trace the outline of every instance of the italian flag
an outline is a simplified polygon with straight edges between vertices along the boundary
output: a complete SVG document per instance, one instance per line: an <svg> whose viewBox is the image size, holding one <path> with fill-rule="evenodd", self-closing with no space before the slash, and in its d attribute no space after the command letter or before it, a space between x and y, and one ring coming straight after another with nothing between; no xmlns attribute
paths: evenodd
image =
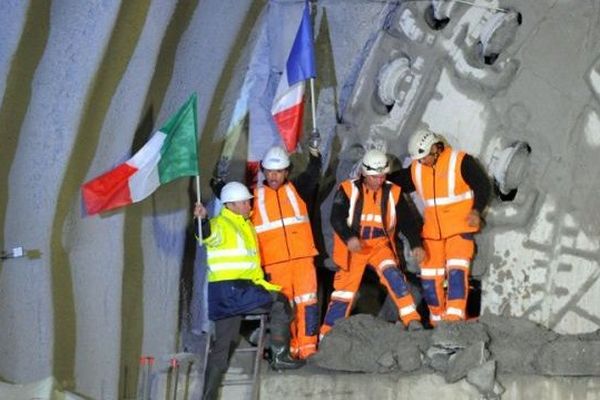
<svg viewBox="0 0 600 400"><path fill-rule="evenodd" d="M108 172L82 185L82 196L88 215L99 213L140 201L152 194L161 184L165 184L179 177L199 175L197 152L197 117L196 113L197 105L196 94L193 94L174 116L170 118L132 158Z"/></svg>

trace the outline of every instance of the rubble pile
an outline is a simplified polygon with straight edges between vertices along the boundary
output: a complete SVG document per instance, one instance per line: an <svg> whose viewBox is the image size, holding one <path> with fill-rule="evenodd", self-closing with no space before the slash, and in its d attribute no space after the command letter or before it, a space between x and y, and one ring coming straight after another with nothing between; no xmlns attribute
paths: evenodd
<svg viewBox="0 0 600 400"><path fill-rule="evenodd" d="M443 376L447 383L454 383L464 379L478 390L485 399L499 398L504 390L497 377L502 374L520 374L558 376L600 376L600 332L581 335L561 335L525 319L502 317L490 314L483 315L478 320L448 324L442 322L434 330L408 332L399 324L391 324L367 314L360 314L338 322L332 331L321 342L319 351L311 360L312 364L329 370L374 373L393 373L408 374L433 372Z"/></svg>

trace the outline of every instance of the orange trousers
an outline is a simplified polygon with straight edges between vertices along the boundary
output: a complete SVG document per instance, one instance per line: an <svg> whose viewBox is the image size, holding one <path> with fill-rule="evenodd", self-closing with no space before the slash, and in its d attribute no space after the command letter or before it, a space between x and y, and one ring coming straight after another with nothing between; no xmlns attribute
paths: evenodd
<svg viewBox="0 0 600 400"><path fill-rule="evenodd" d="M390 246L387 238L380 238L363 241L363 251L356 253L351 253L349 266L340 266L334 277L334 288L325 318L320 331L321 335L327 334L338 319L347 318L350 314L355 296L361 282L364 271L367 265L372 266L378 275L381 283L385 286L389 294L394 301L399 311L400 318L404 325L408 325L412 320L421 320L418 313L404 275L398 267L396 256Z"/></svg>
<svg viewBox="0 0 600 400"><path fill-rule="evenodd" d="M295 317L290 326L290 353L298 358L304 359L316 352L318 335L319 320L317 298L317 287L316 274L313 257L306 257L263 266L265 272L270 282L282 286L282 292L289 300L295 304Z"/></svg>
<svg viewBox="0 0 600 400"><path fill-rule="evenodd" d="M425 299L428 305L432 326L442 320L453 321L466 319L466 307L468 294L470 265L475 251L474 239L472 234L461 234L440 240L424 239L423 243L427 255L421 266L421 280Z"/></svg>

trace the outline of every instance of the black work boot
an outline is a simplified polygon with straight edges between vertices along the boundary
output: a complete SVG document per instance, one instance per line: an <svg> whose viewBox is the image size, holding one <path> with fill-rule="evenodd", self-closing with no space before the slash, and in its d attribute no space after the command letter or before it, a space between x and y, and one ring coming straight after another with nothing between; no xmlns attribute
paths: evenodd
<svg viewBox="0 0 600 400"><path fill-rule="evenodd" d="M306 364L304 360L299 360L293 359L290 355L289 350L289 346L285 344L271 344L270 348L271 356L269 361L271 368L275 370L296 369L301 367Z"/></svg>

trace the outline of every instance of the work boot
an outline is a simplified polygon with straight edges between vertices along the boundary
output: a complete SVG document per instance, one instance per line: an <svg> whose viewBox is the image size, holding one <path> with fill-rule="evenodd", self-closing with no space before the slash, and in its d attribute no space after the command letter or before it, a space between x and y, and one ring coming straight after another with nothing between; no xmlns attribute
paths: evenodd
<svg viewBox="0 0 600 400"><path fill-rule="evenodd" d="M291 358L289 353L289 349L287 344L271 344L270 348L271 356L269 361L271 368L275 370L296 369L301 367L306 364L304 360L298 360Z"/></svg>
<svg viewBox="0 0 600 400"><path fill-rule="evenodd" d="M407 329L409 331L420 331L424 330L424 328L420 320L413 320L408 324Z"/></svg>

